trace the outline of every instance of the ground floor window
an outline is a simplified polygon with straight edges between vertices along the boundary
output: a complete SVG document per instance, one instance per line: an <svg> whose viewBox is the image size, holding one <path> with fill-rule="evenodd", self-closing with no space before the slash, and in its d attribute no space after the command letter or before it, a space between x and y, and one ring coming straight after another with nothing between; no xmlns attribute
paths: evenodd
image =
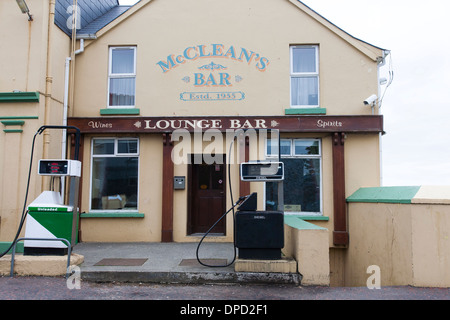
<svg viewBox="0 0 450 320"><path fill-rule="evenodd" d="M138 180L139 158L139 140L136 138L93 138L92 143L91 186L90 210L127 210L136 211L138 207Z"/></svg>
<svg viewBox="0 0 450 320"><path fill-rule="evenodd" d="M270 161L278 158L278 150L280 150L281 160L284 164L285 170L285 179L283 184L284 190L284 208L286 213L291 213L312 214L317 215L322 214L321 187L321 141L318 139L280 139L280 148L277 146L272 146L273 140L267 140L266 157ZM278 204L278 183L274 182L267 182L265 194L266 210L277 210ZM274 154L273 150L277 150L277 154Z"/></svg>

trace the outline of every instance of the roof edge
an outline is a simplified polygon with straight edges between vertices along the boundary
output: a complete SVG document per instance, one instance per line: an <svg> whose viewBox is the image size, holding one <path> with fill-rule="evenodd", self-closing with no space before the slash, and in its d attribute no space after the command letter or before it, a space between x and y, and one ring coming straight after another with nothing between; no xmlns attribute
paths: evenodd
<svg viewBox="0 0 450 320"><path fill-rule="evenodd" d="M383 61L390 52L389 50L376 46L353 36L327 19L323 16L299 0L287 0L301 10L333 32L351 45L374 61ZM114 20L96 32L96 35L87 35L88 39L97 39L138 11L154 0L140 0L130 8Z"/></svg>
<svg viewBox="0 0 450 320"><path fill-rule="evenodd" d="M133 5L126 11L114 20L109 23L109 24L105 26L96 33L96 37L98 38L112 29L133 14L141 9L149 3L153 1L154 0L140 0L135 4Z"/></svg>
<svg viewBox="0 0 450 320"><path fill-rule="evenodd" d="M365 41L355 37L338 26L320 14L304 3L300 0L287 0L297 7L306 13L311 17L326 27L363 53L371 59L375 61L383 60L390 52L389 50L376 46Z"/></svg>

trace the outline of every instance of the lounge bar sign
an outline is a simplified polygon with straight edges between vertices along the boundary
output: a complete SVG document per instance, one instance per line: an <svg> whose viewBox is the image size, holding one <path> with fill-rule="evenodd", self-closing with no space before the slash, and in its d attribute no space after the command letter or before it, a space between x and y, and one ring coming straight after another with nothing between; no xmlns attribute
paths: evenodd
<svg viewBox="0 0 450 320"><path fill-rule="evenodd" d="M216 130L223 132L228 130L251 129L257 130L276 129L282 132L314 132L377 133L383 131L383 116L299 116L247 117L242 116L238 117L119 117L71 118L68 121L69 125L79 128L82 133L131 133L135 132L144 133L164 133L171 132L182 129L191 132L197 131Z"/></svg>
<svg viewBox="0 0 450 320"><path fill-rule="evenodd" d="M215 43L216 44L190 46L176 54L170 54L165 58L156 63L157 67L165 74L176 68L189 62L195 61L199 59L206 60L205 63L201 63L195 72L191 74L187 74L180 80L189 85L193 85L194 91L181 92L179 97L181 101L238 101L245 99L245 93L241 91L229 90L244 80L243 76L230 71L228 62L235 61L244 63L251 67L253 66L257 71L264 72L270 64L269 59L254 51L242 47L232 46L227 46ZM205 91L205 89L211 89L211 91Z"/></svg>

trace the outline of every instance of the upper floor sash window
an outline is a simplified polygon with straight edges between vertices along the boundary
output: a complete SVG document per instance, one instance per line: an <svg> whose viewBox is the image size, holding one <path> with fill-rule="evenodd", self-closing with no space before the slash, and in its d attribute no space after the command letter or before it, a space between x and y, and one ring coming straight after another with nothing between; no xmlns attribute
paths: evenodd
<svg viewBox="0 0 450 320"><path fill-rule="evenodd" d="M291 63L290 67L291 87L291 107L295 108L302 107L319 107L319 64L318 45L302 45L300 46L291 46L290 51Z"/></svg>
<svg viewBox="0 0 450 320"><path fill-rule="evenodd" d="M136 77L136 47L110 47L109 56L109 70L108 93L108 107L123 108L131 108L135 107Z"/></svg>

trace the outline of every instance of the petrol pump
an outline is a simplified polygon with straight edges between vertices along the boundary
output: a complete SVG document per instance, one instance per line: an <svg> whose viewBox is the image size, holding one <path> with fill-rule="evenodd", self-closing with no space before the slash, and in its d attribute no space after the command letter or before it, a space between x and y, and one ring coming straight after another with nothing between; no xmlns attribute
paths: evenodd
<svg viewBox="0 0 450 320"><path fill-rule="evenodd" d="M278 206L277 211L257 211L257 194L253 193L238 207L235 220L235 244L238 249L238 255L240 259L267 260L277 260L281 259L281 250L284 246L284 203L283 199L284 163L272 161L257 161L240 164L240 170L241 180L249 182L278 182Z"/></svg>
<svg viewBox="0 0 450 320"><path fill-rule="evenodd" d="M38 167L38 174L42 176L49 176L52 180L64 177L69 179L69 196L66 204L64 200L65 197L59 191L51 190L44 191L33 201L28 205L25 229L24 251L24 255L65 255L68 251L68 242L73 247L78 241L78 223L79 219L78 206L78 198L79 180L81 176L81 162L78 161L80 137L80 132L78 128L67 126L44 126L39 129L37 133L41 134L45 129L76 129L76 134L75 151L74 160L62 159L40 159ZM63 241L59 241L56 239L65 239L69 242Z"/></svg>
<svg viewBox="0 0 450 320"><path fill-rule="evenodd" d="M228 267L233 263L238 255L240 259L266 260L277 260L281 259L281 250L284 246L284 164L281 160L281 153L280 134L278 130L272 129L278 142L278 161L257 161L245 162L240 164L240 180L248 182L276 182L278 191L278 204L277 211L257 211L257 193L253 193L247 196L240 197L232 207L219 218L203 236L198 244L196 252L197 260L201 265L208 267ZM225 265L208 265L202 262L199 256L199 250L202 243L206 237L217 224L233 210L234 230L234 256L232 261ZM231 155L231 149L235 138L245 130L240 130L234 137L230 145L230 150L229 155ZM231 178L229 173L229 178L230 196L233 203ZM230 172L230 165L231 161L229 159L228 166L228 171ZM234 207L237 207L237 212L235 213Z"/></svg>

